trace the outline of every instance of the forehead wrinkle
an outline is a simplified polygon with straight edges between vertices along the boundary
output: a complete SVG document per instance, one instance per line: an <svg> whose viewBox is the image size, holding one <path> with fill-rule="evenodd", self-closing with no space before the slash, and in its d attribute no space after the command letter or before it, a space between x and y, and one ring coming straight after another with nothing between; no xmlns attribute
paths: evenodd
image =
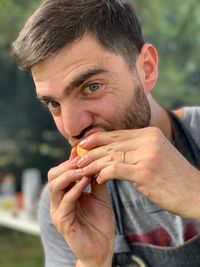
<svg viewBox="0 0 200 267"><path fill-rule="evenodd" d="M109 71L103 68L99 67L97 68L91 68L83 72L76 76L72 82L65 88L63 94L64 96L68 96L71 92L77 88L85 82L90 78L96 75L100 74L109 73ZM49 95L43 95L37 94L37 98L39 101L44 100L56 100L57 98L48 94Z"/></svg>

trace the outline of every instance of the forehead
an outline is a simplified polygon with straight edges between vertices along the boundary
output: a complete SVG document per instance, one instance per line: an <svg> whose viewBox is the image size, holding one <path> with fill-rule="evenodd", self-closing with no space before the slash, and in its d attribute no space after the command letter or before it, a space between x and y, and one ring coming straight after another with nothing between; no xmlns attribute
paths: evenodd
<svg viewBox="0 0 200 267"><path fill-rule="evenodd" d="M118 55L109 51L104 48L97 42L95 38L87 34L85 37L65 47L56 54L35 65L31 70L34 78L38 81L50 78L58 73L62 73L63 69L65 71L65 75L73 72L80 69L80 72L83 68L100 67L107 67L108 69L117 68L120 64L126 65L121 55Z"/></svg>

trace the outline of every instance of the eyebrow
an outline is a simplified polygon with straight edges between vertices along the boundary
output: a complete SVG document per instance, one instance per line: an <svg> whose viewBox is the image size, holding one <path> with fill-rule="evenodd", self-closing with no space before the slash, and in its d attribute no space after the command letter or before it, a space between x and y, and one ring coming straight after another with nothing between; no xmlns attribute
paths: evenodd
<svg viewBox="0 0 200 267"><path fill-rule="evenodd" d="M94 69L90 69L86 71L81 74L80 74L76 77L74 79L65 89L65 92L64 92L66 95L74 90L74 89L79 87L80 86L86 81L93 76L100 74L108 73L108 71L104 69L100 68L96 68Z"/></svg>
<svg viewBox="0 0 200 267"><path fill-rule="evenodd" d="M96 75L101 74L108 73L108 70L106 70L102 68L93 68L95 69L90 69L78 75L74 79L64 90L64 95L67 95L71 93L72 91L80 86L90 78ZM37 99L42 102L43 101L49 100L53 100L54 98L50 96L43 96L37 95Z"/></svg>

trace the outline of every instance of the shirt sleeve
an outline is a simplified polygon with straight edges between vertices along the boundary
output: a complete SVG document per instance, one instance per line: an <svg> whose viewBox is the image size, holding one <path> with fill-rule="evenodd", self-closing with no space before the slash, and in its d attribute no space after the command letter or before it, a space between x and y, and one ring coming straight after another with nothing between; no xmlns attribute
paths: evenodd
<svg viewBox="0 0 200 267"><path fill-rule="evenodd" d="M50 210L49 195L48 188L49 187L45 186L40 199L39 208L39 220L41 235L42 244L44 249L45 257L45 267L71 267L75 266L76 260L75 256L73 254L70 250L66 242L65 241L56 229L53 224L50 217Z"/></svg>

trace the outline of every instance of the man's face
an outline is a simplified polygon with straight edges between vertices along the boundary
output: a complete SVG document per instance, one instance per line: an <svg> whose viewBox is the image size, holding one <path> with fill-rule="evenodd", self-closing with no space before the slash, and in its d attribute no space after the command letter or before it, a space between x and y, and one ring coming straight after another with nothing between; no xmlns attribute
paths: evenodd
<svg viewBox="0 0 200 267"><path fill-rule="evenodd" d="M67 46L57 54L32 67L32 73L35 84L38 98L49 108L57 127L60 132L69 142L73 146L77 144L81 139L88 135L98 131L104 131L139 128L148 126L150 119L150 110L146 95L136 70L131 70L121 55L117 55L106 50L99 45L95 39L90 36L86 36L81 40Z"/></svg>

